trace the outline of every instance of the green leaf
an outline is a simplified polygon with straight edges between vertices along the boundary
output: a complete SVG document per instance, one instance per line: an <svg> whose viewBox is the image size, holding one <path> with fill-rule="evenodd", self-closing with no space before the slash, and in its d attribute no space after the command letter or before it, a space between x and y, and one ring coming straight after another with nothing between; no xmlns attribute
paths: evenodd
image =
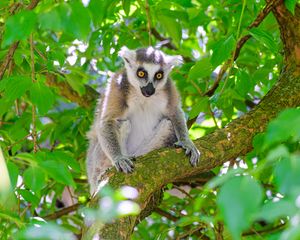
<svg viewBox="0 0 300 240"><path fill-rule="evenodd" d="M9 6L10 2L10 0L1 0L0 4L0 8L3 8Z"/></svg>
<svg viewBox="0 0 300 240"><path fill-rule="evenodd" d="M55 7L46 12L41 12L38 17L39 22L42 29L47 30L59 31L63 30L63 25L61 21L60 12L59 12L57 7Z"/></svg>
<svg viewBox="0 0 300 240"><path fill-rule="evenodd" d="M71 174L70 171L65 164L54 160L49 160L41 162L40 161L40 165L47 173L49 175L58 182L65 184L69 186L76 187L75 183Z"/></svg>
<svg viewBox="0 0 300 240"><path fill-rule="evenodd" d="M213 53L211 57L211 64L215 67L219 66L221 63L230 58L231 54L234 49L236 42L232 34L226 39L221 41L219 41L213 48Z"/></svg>
<svg viewBox="0 0 300 240"><path fill-rule="evenodd" d="M131 0L122 0L122 5L125 12L127 16L128 16L130 12L130 8Z"/></svg>
<svg viewBox="0 0 300 240"><path fill-rule="evenodd" d="M81 81L79 80L81 80L78 75L72 74L66 74L66 78L65 79L71 86L80 96L84 94L85 92L85 88Z"/></svg>
<svg viewBox="0 0 300 240"><path fill-rule="evenodd" d="M31 192L27 190L23 189L17 189L17 192L29 203L35 208L36 207L39 205L40 199Z"/></svg>
<svg viewBox="0 0 300 240"><path fill-rule="evenodd" d="M236 168L238 169L234 169L230 170L225 174L217 176L213 178L207 183L207 187L210 189L213 189L223 184L233 177L237 175L238 174L242 174L244 170L240 168Z"/></svg>
<svg viewBox="0 0 300 240"><path fill-rule="evenodd" d="M275 180L279 188L279 191L283 194L287 194L293 195L295 190L300 194L300 180L299 176L300 168L300 157L298 156L292 156L289 158L283 158L281 161L280 160L276 166L275 171Z"/></svg>
<svg viewBox="0 0 300 240"><path fill-rule="evenodd" d="M269 151L269 152L266 158L267 160L273 162L271 161L276 161L281 158L284 158L289 157L289 153L288 148L284 145L280 145L275 148Z"/></svg>
<svg viewBox="0 0 300 240"><path fill-rule="evenodd" d="M198 102L198 103L193 106L189 114L189 119L192 119L198 116L200 112L204 112L207 113L209 108L209 98L207 97L202 97Z"/></svg>
<svg viewBox="0 0 300 240"><path fill-rule="evenodd" d="M74 38L86 41L91 31L91 18L89 10L83 6L84 5L80 2L75 1L70 3L62 3L49 10L40 13L39 17L38 17L41 28L46 30L61 31L65 34Z"/></svg>
<svg viewBox="0 0 300 240"><path fill-rule="evenodd" d="M53 223L43 223L45 222L38 224L37 223L38 227L36 225L30 226L20 231L16 234L16 239L19 240L31 239L32 240L51 240L56 239L58 240L63 239L74 240L76 239L74 235L69 231L58 225Z"/></svg>
<svg viewBox="0 0 300 240"><path fill-rule="evenodd" d="M59 161L66 164L74 170L74 171L79 172L81 171L80 165L77 160L73 157L72 156L69 152L63 151L55 151L47 153L46 154L46 158L49 159Z"/></svg>
<svg viewBox="0 0 300 240"><path fill-rule="evenodd" d="M263 196L262 188L254 179L248 176L238 176L240 177L235 177L226 182L221 188L217 197L217 203L223 218L234 239L240 239L241 233L245 230L250 227L253 220L254 215L258 212L260 203L261 203Z"/></svg>
<svg viewBox="0 0 300 240"><path fill-rule="evenodd" d="M209 77L212 73L213 69L209 58L203 58L200 60L190 69L188 77L189 80L196 80L194 79Z"/></svg>
<svg viewBox="0 0 300 240"><path fill-rule="evenodd" d="M106 0L100 0L102 1L96 0L90 0L88 7L88 8L92 15L93 20L95 25L99 26L102 22L106 16L107 12L106 10L109 8L110 4L112 4L116 1Z"/></svg>
<svg viewBox="0 0 300 240"><path fill-rule="evenodd" d="M173 19L178 19L176 20L188 22L188 15L186 11L184 10L185 11L171 10L169 8L169 3L165 2L161 2L164 4L160 4L158 7L161 5L167 4L167 8L164 8L160 9L160 11L164 16L169 17Z"/></svg>
<svg viewBox="0 0 300 240"><path fill-rule="evenodd" d="M290 201L286 199L281 199L280 201L276 202L274 202L270 201L263 205L262 209L259 212L256 217L257 220L265 220L271 223L272 222L280 218L289 216L289 217L293 216L297 209L293 202Z"/></svg>
<svg viewBox="0 0 300 240"><path fill-rule="evenodd" d="M273 52L277 52L278 51L278 47L275 40L274 39L272 35L268 32L260 29L254 28L249 31L252 36L259 42L263 43L267 48Z"/></svg>
<svg viewBox="0 0 300 240"><path fill-rule="evenodd" d="M251 79L250 75L246 71L240 70L239 69L237 76L236 86L235 88L236 90L240 95L245 97L253 88L252 80Z"/></svg>
<svg viewBox="0 0 300 240"><path fill-rule="evenodd" d="M28 153L24 152L26 153L21 153L17 154L14 158L16 159L20 159L24 160L29 163L34 163L32 164L36 163L36 159L34 155L35 154L29 153Z"/></svg>
<svg viewBox="0 0 300 240"><path fill-rule="evenodd" d="M297 2L297 0L284 0L284 3L287 9L294 15L295 13L295 9Z"/></svg>
<svg viewBox="0 0 300 240"><path fill-rule="evenodd" d="M16 14L11 16L6 20L5 27L5 32L3 37L2 46L3 47L5 47L11 44L16 41L21 40L27 39L33 30L34 30L37 18L36 14L32 11L29 11L25 10L18 13Z"/></svg>
<svg viewBox="0 0 300 240"><path fill-rule="evenodd" d="M285 141L289 139L296 141L300 139L300 109L287 109L280 113L278 117L269 124L267 128L267 132L266 132L264 145L267 147L272 145L275 143L279 143Z"/></svg>
<svg viewBox="0 0 300 240"><path fill-rule="evenodd" d="M163 15L161 11L158 11L157 14L157 18L160 23L170 36L176 45L179 46L181 39L182 35L182 31L181 26L176 20L177 19L173 18Z"/></svg>
<svg viewBox="0 0 300 240"><path fill-rule="evenodd" d="M18 214L11 211L9 211L2 209L0 209L0 219L6 219L13 222L18 226L23 226L24 224L24 223L20 218L20 216L16 215Z"/></svg>
<svg viewBox="0 0 300 240"><path fill-rule="evenodd" d="M41 190L45 184L45 174L43 170L37 167L28 167L24 172L23 176L24 182L27 187L34 192L37 192Z"/></svg>
<svg viewBox="0 0 300 240"><path fill-rule="evenodd" d="M7 164L7 166L10 178L12 188L13 190L16 186L18 178L19 173L19 169L17 165L10 161L8 161Z"/></svg>
<svg viewBox="0 0 300 240"><path fill-rule="evenodd" d="M54 94L52 92L44 83L38 82L34 82L36 83L33 83L31 88L30 91L30 98L32 102L32 103L36 105L40 114L42 115L47 113L48 111L52 106L55 100Z"/></svg>
<svg viewBox="0 0 300 240"><path fill-rule="evenodd" d="M72 2L68 5L71 7L71 12L69 12L69 14L65 20L62 15L60 16L63 18L62 21L63 22L65 31L70 34L71 33L76 38L83 40L87 40L87 36L88 38L90 31L91 33L91 17L87 8L85 8L81 2L75 1L76 2Z"/></svg>
<svg viewBox="0 0 300 240"><path fill-rule="evenodd" d="M13 101L22 96L23 96L26 91L29 90L32 85L32 81L29 77L23 76L15 76L8 78L6 81L5 88L5 99L7 99L9 101Z"/></svg>
<svg viewBox="0 0 300 240"><path fill-rule="evenodd" d="M196 222L200 222L201 220L199 216L187 216L185 217L181 217L176 223L176 225L182 227L190 225L195 223Z"/></svg>

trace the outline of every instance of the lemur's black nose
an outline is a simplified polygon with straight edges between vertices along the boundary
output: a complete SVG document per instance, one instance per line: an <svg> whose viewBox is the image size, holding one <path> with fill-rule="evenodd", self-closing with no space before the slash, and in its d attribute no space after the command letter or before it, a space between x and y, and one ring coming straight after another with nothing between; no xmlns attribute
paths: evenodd
<svg viewBox="0 0 300 240"><path fill-rule="evenodd" d="M141 88L141 90L142 94L146 97L149 97L155 93L155 89L152 83L150 83L144 87Z"/></svg>

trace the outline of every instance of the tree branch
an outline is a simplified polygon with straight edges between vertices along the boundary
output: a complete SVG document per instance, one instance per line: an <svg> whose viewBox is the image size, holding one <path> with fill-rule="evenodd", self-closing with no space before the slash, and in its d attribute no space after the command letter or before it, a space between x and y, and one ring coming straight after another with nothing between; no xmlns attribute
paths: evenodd
<svg viewBox="0 0 300 240"><path fill-rule="evenodd" d="M57 219L61 217L77 210L81 205L80 203L77 203L73 205L62 209L56 212L55 212L52 214L42 217L43 218L46 220L53 220Z"/></svg>
<svg viewBox="0 0 300 240"><path fill-rule="evenodd" d="M59 81L58 79L58 75L51 73L46 73L46 82L48 86L54 87L58 88L59 93L67 99L78 104L79 105L85 108L91 108L95 102L95 100L99 98L100 94L95 90L91 87L87 85L83 86L85 87L85 94L81 96L65 81Z"/></svg>
<svg viewBox="0 0 300 240"><path fill-rule="evenodd" d="M0 67L0 82L3 77L8 66L11 61L16 50L19 44L19 41L18 41L14 43L9 47L8 53L5 58L1 66ZM40 1L41 0L32 0L28 6L27 7L28 10L31 10L35 8ZM10 13L14 14L16 11L20 6L21 5L16 5L17 7L13 9L14 10Z"/></svg>
<svg viewBox="0 0 300 240"><path fill-rule="evenodd" d="M300 27L299 29L300 23L300 8L299 4L296 4L295 13L294 17L291 12L287 10L282 0L277 1L282 4L276 4L276 7L272 9L273 12L279 25L282 40L284 48L285 61L290 64L286 67L293 67L294 63L298 67L300 67Z"/></svg>
<svg viewBox="0 0 300 240"><path fill-rule="evenodd" d="M162 216L163 216L172 221L175 222L178 220L179 220L179 218L173 215L168 212L165 211L160 208L155 208L154 211L155 212Z"/></svg>
<svg viewBox="0 0 300 240"><path fill-rule="evenodd" d="M10 46L10 47L6 56L3 62L0 67L0 82L3 77L8 66L11 61L16 50L19 44L19 41L18 41L14 43Z"/></svg>
<svg viewBox="0 0 300 240"><path fill-rule="evenodd" d="M166 38L161 35L153 26L151 29L151 31L152 35L158 40L162 42L161 46L164 46L170 49L171 50L178 50L178 48L172 43L170 38ZM193 60L191 58L186 56L182 56L185 62L192 62Z"/></svg>

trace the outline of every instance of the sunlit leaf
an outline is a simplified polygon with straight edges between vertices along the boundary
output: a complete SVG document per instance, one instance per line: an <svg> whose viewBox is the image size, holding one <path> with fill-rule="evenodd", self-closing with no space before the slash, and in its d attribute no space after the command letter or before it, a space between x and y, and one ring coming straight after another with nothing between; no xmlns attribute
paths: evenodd
<svg viewBox="0 0 300 240"><path fill-rule="evenodd" d="M40 163L40 165L52 178L61 183L65 184L69 186L76 187L75 183L69 169L67 167L64 163L53 160L48 160Z"/></svg>
<svg viewBox="0 0 300 240"><path fill-rule="evenodd" d="M226 60L230 58L231 54L234 49L236 41L235 40L232 34L227 39L220 41L215 45L213 49L213 53L211 57L211 64L215 67L216 67Z"/></svg>
<svg viewBox="0 0 300 240"><path fill-rule="evenodd" d="M18 40L23 40L27 38L33 30L35 26L37 17L35 13L31 11L25 11L25 10L11 16L6 20L5 27L5 32L3 37L2 46L3 47L5 47L10 44Z"/></svg>
<svg viewBox="0 0 300 240"><path fill-rule="evenodd" d="M284 0L284 3L287 9L293 14L295 14L295 9L297 2L297 0Z"/></svg>
<svg viewBox="0 0 300 240"><path fill-rule="evenodd" d="M122 0L122 2L123 8L127 16L128 14L129 16L130 8L131 0Z"/></svg>
<svg viewBox="0 0 300 240"><path fill-rule="evenodd" d="M274 40L274 39L270 33L266 31L259 29L255 28L250 30L250 34L259 42L263 43L266 47L272 51L272 52L277 51L277 45Z"/></svg>
<svg viewBox="0 0 300 240"><path fill-rule="evenodd" d="M225 183L221 188L219 193L217 197L217 202L221 212L221 214L233 237L233 239L240 239L240 236L243 231L249 228L254 218L254 214L259 210L259 206L262 200L263 195L261 186L253 179L248 176L242 176L238 177L235 177Z"/></svg>
<svg viewBox="0 0 300 240"><path fill-rule="evenodd" d="M204 58L200 60L190 69L188 78L192 80L197 80L195 79L209 77L212 73L212 66L209 58Z"/></svg>
<svg viewBox="0 0 300 240"><path fill-rule="evenodd" d="M32 103L36 105L40 114L42 115L46 113L52 106L55 100L54 96L51 90L44 84L40 82L35 82L30 89L30 96Z"/></svg>
<svg viewBox="0 0 300 240"><path fill-rule="evenodd" d="M33 191L35 192L40 191L45 184L45 174L43 170L37 167L28 167L24 172L23 176L25 185Z"/></svg>

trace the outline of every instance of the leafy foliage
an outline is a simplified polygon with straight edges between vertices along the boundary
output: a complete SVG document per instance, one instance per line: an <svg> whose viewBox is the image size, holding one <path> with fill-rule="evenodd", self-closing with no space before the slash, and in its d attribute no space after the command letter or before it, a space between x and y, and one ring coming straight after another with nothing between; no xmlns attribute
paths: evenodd
<svg viewBox="0 0 300 240"><path fill-rule="evenodd" d="M67 214L51 218L59 211L57 203L66 195L71 199L71 205L86 206L90 200L85 171L86 134L93 118L93 104L77 104L79 99L86 100L87 92L86 84L95 88L99 86L101 93L108 78L107 71L117 71L122 65L117 53L124 44L131 49L147 46L150 40L153 45L162 45L162 49L169 54L181 54L186 62L172 72L172 77L181 93L183 106L189 119L199 118L190 130L191 137L195 139L224 126L232 120L249 111L253 105L259 102L275 83L282 67L281 45L276 21L271 13L257 28L247 29L266 3L262 1L197 1L185 0L157 1L149 0L149 8L140 0L111 1L107 0L73 1L42 1L32 10L26 9L30 1L3 0L0 4L1 11L0 20L1 41L0 58L3 65L14 42L20 41L0 84L0 146L4 155L5 164L0 166L1 173L0 182L5 181L5 169L9 172L10 186L0 191L0 239L10 239L19 231L18 239L57 239L62 236L69 239L80 236L84 213L76 209L73 215ZM214 169L215 179L200 179L194 183L193 188L169 185L165 190L161 210L168 213L163 218L158 211L139 224L132 238L139 239L209 238L214 239L221 235L226 239L239 239L243 234L246 239L261 239L260 231L274 229L278 231L266 235L266 239L300 239L299 225L300 189L299 175L300 167L299 149L300 131L299 127L300 109L291 109L280 114L277 119L270 123L266 133L258 136L254 139L252 152L237 159L234 163ZM123 214L101 209L87 213L95 219L106 222ZM229 60L229 69L212 96L204 95L213 85L222 64ZM106 189L101 196L115 207L128 196ZM239 39L248 34L252 35L240 52L236 61L232 57ZM294 13L296 1L284 1L288 9ZM132 210L125 214L138 213L138 209L135 205ZM152 29L149 37L147 28L149 21ZM55 85L50 80L51 76L56 79ZM32 36L33 44L29 40Z"/></svg>

